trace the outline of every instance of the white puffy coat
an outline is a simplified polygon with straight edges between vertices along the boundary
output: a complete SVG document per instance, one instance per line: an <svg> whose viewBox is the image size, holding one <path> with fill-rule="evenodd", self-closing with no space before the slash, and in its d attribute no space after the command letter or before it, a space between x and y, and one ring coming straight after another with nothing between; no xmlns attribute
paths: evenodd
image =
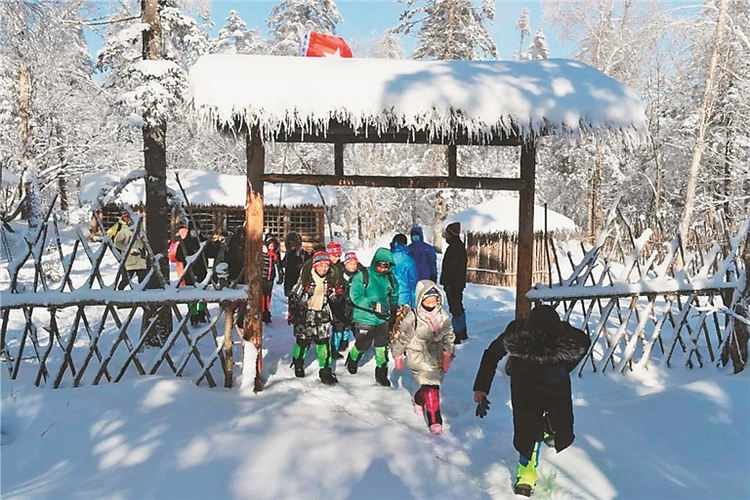
<svg viewBox="0 0 750 500"><path fill-rule="evenodd" d="M416 298L417 306L409 311L401 322L399 334L394 337L391 343L392 356L399 356L406 354L406 366L420 385L440 385L444 377L444 373L442 369L443 353L453 354L455 337L449 315L443 308L443 298L441 294L438 299L438 313L434 321L429 320L425 310L420 306L425 293L433 287L438 288L432 280L420 280L416 287Z"/></svg>

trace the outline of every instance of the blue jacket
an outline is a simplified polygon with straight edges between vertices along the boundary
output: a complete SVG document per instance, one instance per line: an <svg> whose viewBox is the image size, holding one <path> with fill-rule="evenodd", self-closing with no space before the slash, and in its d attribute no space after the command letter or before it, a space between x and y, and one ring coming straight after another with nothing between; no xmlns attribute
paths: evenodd
<svg viewBox="0 0 750 500"><path fill-rule="evenodd" d="M417 270L415 262L409 255L406 246L400 243L395 242L391 244L392 256L395 263L395 267L393 271L398 283L398 305L408 304L411 308L415 306L415 293L417 282Z"/></svg>
<svg viewBox="0 0 750 500"><path fill-rule="evenodd" d="M435 248L431 245L425 242L422 228L418 226L414 226L409 233L416 232L419 234L419 240L415 241L408 245L408 252L416 264L417 276L417 281L427 279L437 282L437 260Z"/></svg>

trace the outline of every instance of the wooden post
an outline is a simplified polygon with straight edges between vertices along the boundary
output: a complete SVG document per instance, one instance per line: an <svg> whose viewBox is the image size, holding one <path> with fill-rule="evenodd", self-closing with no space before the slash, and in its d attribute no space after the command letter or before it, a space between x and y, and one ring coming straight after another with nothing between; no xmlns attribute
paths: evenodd
<svg viewBox="0 0 750 500"><path fill-rule="evenodd" d="M243 335L244 340L253 343L257 350L256 367L256 373L254 389L257 393L263 389L262 358L261 288L262 260L263 256L262 247L264 202L263 201L263 181L265 154L264 146L258 128L252 128L246 133L247 184L245 212L245 274L248 287L248 298Z"/></svg>
<svg viewBox="0 0 750 500"><path fill-rule="evenodd" d="M522 146L520 168L520 176L526 185L519 193L519 212L516 295L516 318L523 318L528 314L531 308L531 303L526 297L526 293L531 289L532 283L533 250L534 232L533 226L534 216L535 175L536 149L534 141L530 140Z"/></svg>
<svg viewBox="0 0 750 500"><path fill-rule="evenodd" d="M224 355L224 364L223 368L225 377L224 384L224 388L231 388L233 384L234 361L232 344L233 326L233 313L232 306L228 303L223 303L225 320L224 329L223 347Z"/></svg>

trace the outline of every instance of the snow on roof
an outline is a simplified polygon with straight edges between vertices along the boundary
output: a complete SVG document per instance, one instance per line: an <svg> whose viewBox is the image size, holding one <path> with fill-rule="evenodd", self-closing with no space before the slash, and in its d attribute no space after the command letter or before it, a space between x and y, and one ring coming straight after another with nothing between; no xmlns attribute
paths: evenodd
<svg viewBox="0 0 750 500"><path fill-rule="evenodd" d="M167 175L167 186L182 195L174 174L179 173L180 181L185 190L189 203L193 205L215 205L244 207L246 199L246 176L223 174L209 171L185 170L168 170ZM265 205L293 207L305 205L321 206L321 194L325 200L325 206L337 206L337 198L332 188L325 186L320 187L320 194L314 185L263 183ZM80 202L93 203L99 195L102 188L120 181L121 175L110 173L93 173L83 176L79 196ZM123 202L133 205L145 203L145 186L143 180L140 179L129 184L116 199L104 202Z"/></svg>
<svg viewBox="0 0 750 500"><path fill-rule="evenodd" d="M20 181L20 177L7 169L3 168L0 172L0 185L5 186L16 186Z"/></svg>
<svg viewBox="0 0 750 500"><path fill-rule="evenodd" d="M376 126L380 131L392 127L429 131L434 136L450 137L456 125L466 130L474 142L481 143L501 131L515 136L514 126L524 136L538 135L544 128L558 134L572 134L605 129L622 131L637 141L646 131L645 107L637 93L594 68L578 61L557 59L518 62L500 61L437 61L342 58L312 58L244 55L208 55L200 58L190 70L190 90L193 107L200 121L206 124L232 127L240 120L260 127L266 137L278 135L280 128L325 131L331 119L347 123L356 129L365 126Z"/></svg>
<svg viewBox="0 0 750 500"><path fill-rule="evenodd" d="M475 207L456 214L447 218L445 224L460 222L462 232L486 233L503 232L517 232L519 216L519 198L507 195L500 195ZM552 231L568 230L572 231L576 229L575 223L569 218L551 210L547 209L547 230ZM543 207L535 205L534 214L534 231L545 231L545 216Z"/></svg>

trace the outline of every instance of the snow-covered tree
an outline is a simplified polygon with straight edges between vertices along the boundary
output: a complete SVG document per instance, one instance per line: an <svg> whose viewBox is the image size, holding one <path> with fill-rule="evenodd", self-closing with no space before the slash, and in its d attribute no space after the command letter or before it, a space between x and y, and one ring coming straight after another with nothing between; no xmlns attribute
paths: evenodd
<svg viewBox="0 0 750 500"><path fill-rule="evenodd" d="M383 36L375 41L369 53L369 58L386 59L403 59L405 55L404 51L396 34L391 30L386 30Z"/></svg>
<svg viewBox="0 0 750 500"><path fill-rule="evenodd" d="M413 59L462 60L475 60L489 58L497 58L497 48L484 24L494 19L495 9L494 0L484 0L480 8L473 6L469 0L406 0L407 10L401 15L400 22L394 30L397 33L417 35L417 41L413 55Z"/></svg>
<svg viewBox="0 0 750 500"><path fill-rule="evenodd" d="M549 49L543 29L539 28L536 32L533 40L529 48L529 52L531 59L535 60L544 59L548 59L549 55Z"/></svg>
<svg viewBox="0 0 750 500"><path fill-rule="evenodd" d="M265 53L267 49L265 41L261 40L259 31L255 29L248 29L246 23L235 10L231 10L225 21L224 26L219 30L217 39L211 52L217 53L238 54L261 54Z"/></svg>
<svg viewBox="0 0 750 500"><path fill-rule="evenodd" d="M526 37L531 35L529 12L527 8L523 8L514 28L519 31L519 39L520 37L518 53L514 57L514 59L521 60L525 60L529 59L529 55L524 52L524 42Z"/></svg>
<svg viewBox="0 0 750 500"><path fill-rule="evenodd" d="M336 3L332 0L285 0L272 8L267 23L272 38L271 45L271 53L275 55L297 55L302 35L306 30L310 30L327 34L335 34L337 24L343 22L343 18L339 12Z"/></svg>

